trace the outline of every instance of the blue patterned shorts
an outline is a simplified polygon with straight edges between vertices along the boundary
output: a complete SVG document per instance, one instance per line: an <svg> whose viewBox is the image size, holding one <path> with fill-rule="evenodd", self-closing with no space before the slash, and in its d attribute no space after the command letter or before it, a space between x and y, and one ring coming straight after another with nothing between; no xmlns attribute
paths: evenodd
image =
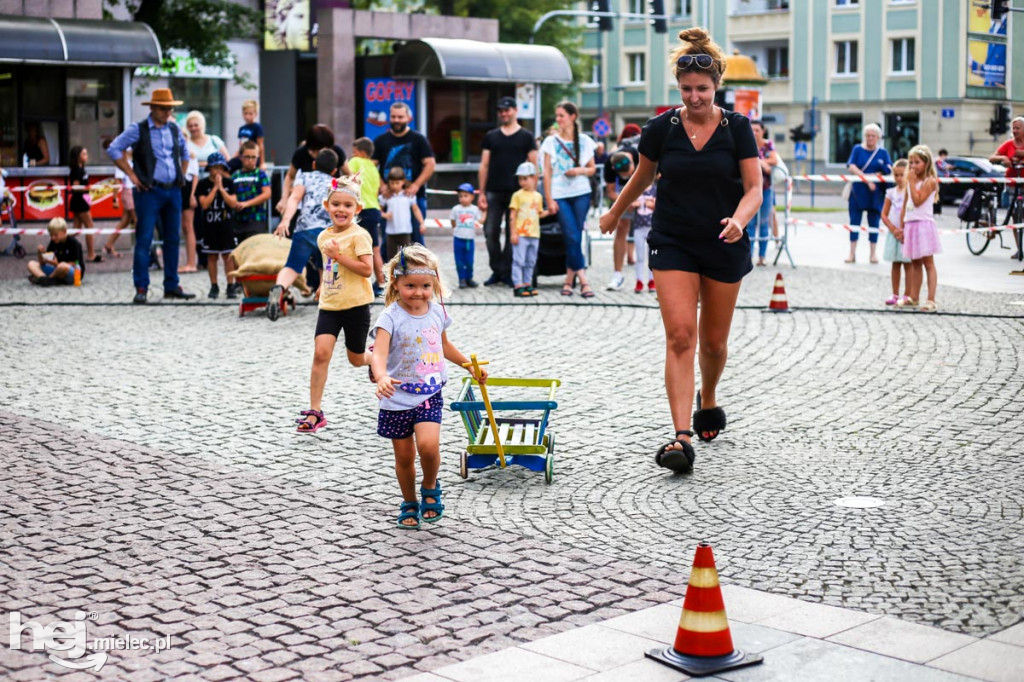
<svg viewBox="0 0 1024 682"><path fill-rule="evenodd" d="M417 407L407 410L379 410L377 435L391 439L404 439L414 435L414 424L425 422L442 423L443 396L439 391Z"/></svg>

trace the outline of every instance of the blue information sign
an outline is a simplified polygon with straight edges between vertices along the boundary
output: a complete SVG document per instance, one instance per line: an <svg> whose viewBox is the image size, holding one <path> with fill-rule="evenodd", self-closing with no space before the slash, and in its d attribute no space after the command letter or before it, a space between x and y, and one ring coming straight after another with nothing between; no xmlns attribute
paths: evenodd
<svg viewBox="0 0 1024 682"><path fill-rule="evenodd" d="M802 141L794 143L794 160L806 160L808 157L808 148L807 143Z"/></svg>
<svg viewBox="0 0 1024 682"><path fill-rule="evenodd" d="M955 109L951 108L943 108L941 111L941 117L945 119L950 119L954 118L955 114Z"/></svg>

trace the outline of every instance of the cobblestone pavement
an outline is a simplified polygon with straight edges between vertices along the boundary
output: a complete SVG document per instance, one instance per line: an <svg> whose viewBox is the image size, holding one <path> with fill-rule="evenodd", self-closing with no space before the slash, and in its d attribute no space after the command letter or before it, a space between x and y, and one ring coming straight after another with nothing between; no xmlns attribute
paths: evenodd
<svg viewBox="0 0 1024 682"><path fill-rule="evenodd" d="M375 405L365 374L336 361L324 404L331 425L314 437L294 434L290 421L305 404L315 310L307 306L273 324L256 314L239 319L226 302L129 306L126 274L98 274L82 289L35 289L18 280L0 283L0 453L4 458L0 608L44 624L94 611L88 635L172 636L172 647L162 653L114 651L99 676L106 679L394 679L682 596L695 542L712 541L724 582L981 636L1020 622L1024 604L1020 416L1024 410L1024 318L1001 297L946 289L944 308L990 316L881 313L878 276L801 268L784 270L791 303L837 308L763 315L775 271L757 270L744 283L720 399L730 414L730 427L713 444L699 444L696 471L674 478L652 464L653 449L671 434L662 384L663 336L653 296L605 291L588 303L560 298L550 277L539 300L516 304L507 290L484 289L452 296L453 342L492 361L493 375L560 376L555 482L516 468L456 475L464 434L455 414L445 414L442 475L449 512L440 524L414 533L394 529L397 495L389 443L374 435ZM0 626L0 668L8 679L96 679L92 673L64 671L39 652L12 651ZM833 499L857 495L883 498L884 507L860 510L835 506ZM184 279L197 292L205 274ZM60 299L98 305L44 305Z"/></svg>

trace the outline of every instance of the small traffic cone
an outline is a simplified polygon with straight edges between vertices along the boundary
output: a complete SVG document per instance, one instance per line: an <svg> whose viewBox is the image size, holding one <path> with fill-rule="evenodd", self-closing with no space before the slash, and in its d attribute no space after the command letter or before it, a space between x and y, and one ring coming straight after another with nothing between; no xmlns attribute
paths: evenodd
<svg viewBox="0 0 1024 682"><path fill-rule="evenodd" d="M655 649L645 653L647 657L692 676L704 676L727 670L762 663L764 658L756 654L749 655L738 649L734 649L727 619L711 546L703 541L697 547L674 645L661 650Z"/></svg>
<svg viewBox="0 0 1024 682"><path fill-rule="evenodd" d="M777 273L771 298L770 303L767 310L773 312L790 312L781 273Z"/></svg>

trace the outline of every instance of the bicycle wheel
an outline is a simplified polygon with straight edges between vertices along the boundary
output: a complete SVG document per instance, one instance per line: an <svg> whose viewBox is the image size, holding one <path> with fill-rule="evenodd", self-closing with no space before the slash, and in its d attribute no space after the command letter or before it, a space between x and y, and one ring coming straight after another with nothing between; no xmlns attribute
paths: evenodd
<svg viewBox="0 0 1024 682"><path fill-rule="evenodd" d="M996 233L989 230L982 229L996 225L996 213L994 203L987 203L982 210L982 214L977 220L966 224L967 227L978 231L966 232L966 239L968 250L975 255L981 255L986 249Z"/></svg>

